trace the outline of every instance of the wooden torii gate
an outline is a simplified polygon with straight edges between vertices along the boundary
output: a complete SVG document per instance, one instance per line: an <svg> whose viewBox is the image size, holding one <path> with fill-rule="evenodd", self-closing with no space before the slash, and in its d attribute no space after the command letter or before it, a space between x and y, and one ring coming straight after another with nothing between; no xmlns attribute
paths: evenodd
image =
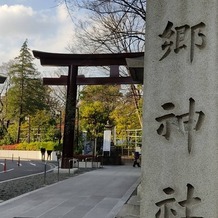
<svg viewBox="0 0 218 218"><path fill-rule="evenodd" d="M42 66L56 66L58 67L63 66L68 67L68 76L62 76L59 78L43 78L44 85L67 85L67 94L65 114L65 122L63 138L62 162L61 167L64 168L69 168L69 160L73 158L74 152L74 144L75 120L76 114L77 92L77 85L94 85L117 84L143 84L143 60L144 54L143 52L133 53L104 54L72 54L50 53L38 51L33 50L33 56L39 59ZM88 67L93 66L110 66L110 77L90 77L78 76L78 67L84 67L84 66ZM128 66L130 71L131 76L123 77L119 76L119 66Z"/></svg>

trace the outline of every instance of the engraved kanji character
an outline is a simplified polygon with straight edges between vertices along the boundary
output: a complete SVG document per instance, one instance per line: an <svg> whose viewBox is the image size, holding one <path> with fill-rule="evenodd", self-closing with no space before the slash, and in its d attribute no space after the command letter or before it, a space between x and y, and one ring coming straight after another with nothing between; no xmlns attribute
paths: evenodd
<svg viewBox="0 0 218 218"><path fill-rule="evenodd" d="M166 50L166 51L159 61L163 60L165 58L169 55L172 50L173 46L174 47L174 51L176 54L182 49L183 49L187 48L186 39L187 38L191 41L190 44L190 61L192 62L194 58L194 53L195 47L201 49L205 48L206 44L206 37L204 33L203 35L203 29L204 29L206 25L202 22L198 24L191 27L190 26L186 24L182 26L175 27L175 31L171 29L174 27L172 22L168 21L167 25L162 34L158 36L165 40L161 47L162 47L162 50ZM189 29L191 29L191 33L187 34ZM175 36L175 37L172 36L176 35Z"/></svg>
<svg viewBox="0 0 218 218"><path fill-rule="evenodd" d="M202 217L196 216L192 216L192 207L197 204L201 203L201 199L198 197L194 197L194 188L191 184L187 184L187 196L186 200L178 202L173 196L164 200L160 201L154 204L159 208L159 209L157 213L155 214L155 218L170 218L174 217L187 218L204 218ZM172 195L176 192L170 187L163 189L163 192L168 195ZM176 208L176 210L174 209L172 208ZM183 216L184 214L185 216L185 217Z"/></svg>
<svg viewBox="0 0 218 218"><path fill-rule="evenodd" d="M175 113L170 113L156 118L156 121L161 122L161 123L157 131L158 134L163 136L168 140L169 140L171 132L172 125L177 126L180 131L184 134L187 132L188 134L188 152L190 153L192 148L193 142L193 133L194 131L198 131L201 127L203 123L205 115L202 111L195 111L195 101L192 97L189 100L189 111L190 112L179 115L173 114ZM175 105L170 102L163 105L162 106L164 110L171 110L175 108ZM196 115L197 113L198 117Z"/></svg>

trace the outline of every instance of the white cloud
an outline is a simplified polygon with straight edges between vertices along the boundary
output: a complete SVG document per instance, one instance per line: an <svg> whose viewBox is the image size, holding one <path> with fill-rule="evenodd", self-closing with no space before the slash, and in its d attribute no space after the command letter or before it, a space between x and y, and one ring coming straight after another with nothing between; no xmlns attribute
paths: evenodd
<svg viewBox="0 0 218 218"><path fill-rule="evenodd" d="M41 49L45 50L45 47L48 51L55 52L66 52L65 48L66 48L68 44L71 40L73 36L73 24L63 6L61 6L57 8L56 12L55 17L51 18L51 22L52 28L50 25L49 28L50 34L46 34L47 39L41 39L42 35L44 38L44 34L38 34L39 38L35 38L34 40L35 40L34 46L39 46L41 47L37 49L39 50Z"/></svg>
<svg viewBox="0 0 218 218"><path fill-rule="evenodd" d="M49 10L38 11L34 11L31 7L26 7L22 5L16 5L10 6L4 5L0 6L0 32L1 30L0 39L0 62L7 62L15 57L19 55L19 51L24 41L28 38L28 45L30 49L51 52L67 52L66 48L69 42L71 42L73 34L73 24L66 11L63 6L56 7Z"/></svg>

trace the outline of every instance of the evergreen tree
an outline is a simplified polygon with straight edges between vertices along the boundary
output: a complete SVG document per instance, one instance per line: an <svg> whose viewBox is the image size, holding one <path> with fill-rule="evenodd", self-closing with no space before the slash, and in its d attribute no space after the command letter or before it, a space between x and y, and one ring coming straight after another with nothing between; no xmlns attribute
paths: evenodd
<svg viewBox="0 0 218 218"><path fill-rule="evenodd" d="M37 71L33 62L33 57L28 46L28 42L26 39L20 50L19 56L15 58L15 62L10 68L9 76L10 82L10 87L7 94L7 102L8 106L7 111L7 115L9 120L13 120L18 122L17 137L16 142L19 143L20 139L20 135L21 125L27 115L28 116L33 115L37 110L42 109L46 107L44 99L46 93L41 81L39 72Z"/></svg>

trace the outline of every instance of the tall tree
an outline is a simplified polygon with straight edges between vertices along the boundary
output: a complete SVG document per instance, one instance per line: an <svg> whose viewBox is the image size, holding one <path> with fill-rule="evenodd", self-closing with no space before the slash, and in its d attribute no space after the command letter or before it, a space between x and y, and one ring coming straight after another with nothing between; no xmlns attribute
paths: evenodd
<svg viewBox="0 0 218 218"><path fill-rule="evenodd" d="M112 126L116 126L116 130L117 138L122 139L127 138L127 131L134 129L141 129L141 126L137 117L137 111L135 108L134 101L130 96L132 92L121 92L120 86L106 86L85 86L81 93L81 100L79 105L80 117L80 126L81 130L86 131L89 138L96 141L97 138L100 139L103 137L103 132L108 120ZM140 104L142 103L140 100Z"/></svg>
<svg viewBox="0 0 218 218"><path fill-rule="evenodd" d="M111 119L113 119L116 126L116 130L117 138L123 139L121 138L126 138L126 131L134 129L141 129L141 122L140 124L138 117L137 119L138 113L138 112L136 109L134 103L135 105L134 99L129 96L130 94L131 96L131 92L129 92L124 95L122 99L120 99L119 104L118 103L115 109L114 109L110 115ZM139 101L140 104L142 104L142 101ZM140 108L143 106L139 105L139 109Z"/></svg>
<svg viewBox="0 0 218 218"><path fill-rule="evenodd" d="M21 125L24 120L26 116L34 114L38 109L42 109L46 106L44 101L45 93L46 93L41 80L39 76L39 72L37 71L33 62L33 58L29 48L28 47L28 42L26 39L20 50L20 54L15 58L15 62L10 68L9 75L10 83L10 87L7 93L7 97L8 111L7 115L9 119L17 119L18 125L17 134L17 138L16 140L18 144L20 140L20 135Z"/></svg>
<svg viewBox="0 0 218 218"><path fill-rule="evenodd" d="M107 1L103 0L60 0L65 4L74 23L78 26L77 31L77 36L79 45L84 44L82 52L98 53L109 52L113 53L128 52L139 52L144 51L146 16L146 0L111 0ZM142 128L142 117L140 105L141 97L139 94L141 91L140 87L134 85L130 85L130 89L132 93L131 98L133 98L134 105L138 115L137 117ZM78 22L76 7L86 11L86 20L83 16ZM77 52L78 45L73 45L68 48L72 52ZM130 75L127 68L120 73L123 75Z"/></svg>

